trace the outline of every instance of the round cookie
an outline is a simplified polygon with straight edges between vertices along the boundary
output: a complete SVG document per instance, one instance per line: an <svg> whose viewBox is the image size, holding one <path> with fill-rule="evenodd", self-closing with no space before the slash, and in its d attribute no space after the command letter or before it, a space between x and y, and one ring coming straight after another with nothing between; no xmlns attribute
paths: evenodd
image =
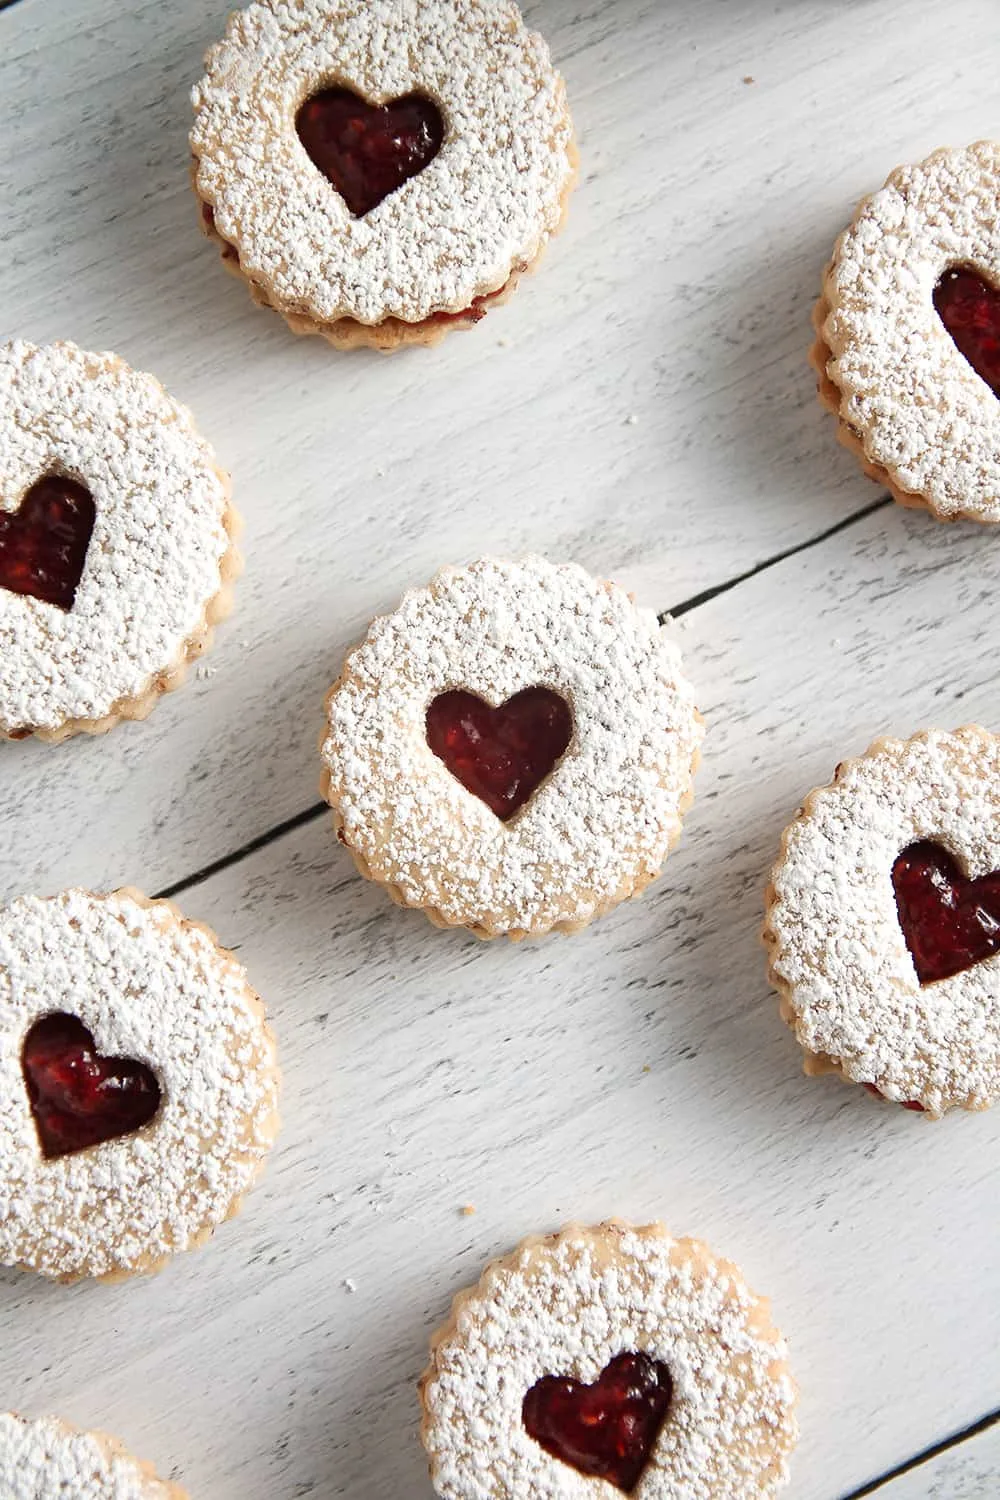
<svg viewBox="0 0 1000 1500"><path fill-rule="evenodd" d="M423 909L437 925L466 927L480 937L540 935L554 929L574 931L650 884L680 834L682 817L690 803L703 726L675 646L653 612L640 609L620 587L592 578L580 568L530 557L520 561L482 560L466 568L446 568L425 588L408 593L396 613L373 621L365 641L350 654L328 700L321 790L335 811L339 835L365 875L385 885L399 903Z"/></svg>
<svg viewBox="0 0 1000 1500"><path fill-rule="evenodd" d="M551 235L560 227L577 168L564 82L554 70L544 40L527 29L511 0L305 0L293 8L274 0L261 0L231 17L225 39L207 54L205 75L194 91L194 181L205 230L218 241L225 264L246 280L256 303L277 309L296 333L318 333L337 347L371 346L387 351L408 343L433 344L451 329L474 325L535 265Z"/></svg>
<svg viewBox="0 0 1000 1500"><path fill-rule="evenodd" d="M839 437L860 459L865 472L905 506L926 508L943 521L961 517L990 524L1000 519L1000 143L984 140L964 149L941 149L921 163L894 170L881 190L861 202L853 221L836 245L814 313L816 340L811 357L818 374L820 399L838 418Z"/></svg>
<svg viewBox="0 0 1000 1500"><path fill-rule="evenodd" d="M436 1491L448 1500L579 1500L620 1491L640 1500L755 1500L772 1495L788 1481L787 1459L797 1436L794 1389L783 1340L771 1325L768 1304L748 1290L738 1270L693 1239L674 1240L659 1223L640 1227L614 1222L526 1240L512 1255L488 1266L478 1286L456 1298L451 1319L432 1340L431 1362L421 1381L423 1435Z"/></svg>
<svg viewBox="0 0 1000 1500"><path fill-rule="evenodd" d="M207 649L213 625L230 611L232 582L241 568L234 541L239 521L229 499L229 482L190 417L151 376L133 371L114 354L90 354L64 342L42 348L18 340L0 347L0 737L59 740L77 732L101 733L123 719L143 719L163 693L180 685L189 663Z"/></svg>
<svg viewBox="0 0 1000 1500"><path fill-rule="evenodd" d="M0 1492L6 1500L127 1500L187 1500L187 1492L176 1485L158 1478L151 1464L132 1458L117 1440L105 1434L78 1430L57 1418L49 1417L28 1421L13 1413L0 1414Z"/></svg>
<svg viewBox="0 0 1000 1500"><path fill-rule="evenodd" d="M806 1052L807 1073L833 1073L934 1118L953 1107L983 1110L1000 1094L1000 739L975 725L955 731L928 730L907 741L880 739L859 759L841 763L831 784L812 792L783 837L781 855L772 873L764 931L772 981L780 993L782 1014Z"/></svg>
<svg viewBox="0 0 1000 1500"><path fill-rule="evenodd" d="M260 1172L277 1131L278 1076L273 1038L243 968L208 929L183 918L174 906L124 889L106 896L72 888L51 899L23 897L0 909L0 1260L67 1282L86 1276L110 1280L160 1269L174 1252L197 1246L235 1212Z"/></svg>

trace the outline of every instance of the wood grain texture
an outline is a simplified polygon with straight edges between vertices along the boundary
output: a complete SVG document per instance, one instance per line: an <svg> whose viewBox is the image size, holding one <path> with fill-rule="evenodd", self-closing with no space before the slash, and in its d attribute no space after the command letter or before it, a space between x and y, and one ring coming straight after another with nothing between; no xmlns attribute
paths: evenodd
<svg viewBox="0 0 1000 1500"><path fill-rule="evenodd" d="M413 1383L450 1295L523 1234L576 1217L660 1216L738 1259L791 1338L804 1424L792 1494L802 1500L832 1500L977 1418L1000 1391L1000 1290L994 1245L1000 1112L930 1124L832 1081L808 1081L765 982L757 937L763 888L781 828L803 792L878 732L971 718L1000 723L1000 688L977 639L996 594L1000 541L891 510L693 612L681 634L709 719L706 760L685 840L652 893L578 937L516 949L440 934L357 878L324 818L186 893L185 905L237 947L272 1009L286 1073L285 1127L271 1172L239 1221L149 1286L59 1292L14 1275L3 1278L6 1320L0 1371L14 1404L61 1406L78 1420L109 1422L163 1462L175 1458L194 1493L232 1500L283 1495L425 1495ZM96 1371L93 1346L114 1325L115 1363ZM883 634L888 610L899 611L893 642ZM39 1368L37 1350L60 1351Z"/></svg>
<svg viewBox="0 0 1000 1500"><path fill-rule="evenodd" d="M19 816L0 827L0 851L13 853L19 828L47 817L63 831L57 850L34 846L0 862L6 882L111 877L141 864L152 887L167 886L305 806L314 798L313 743L323 691L365 620L445 561L535 549L620 578L661 609L725 579L869 503L874 491L835 443L803 362L819 269L855 198L899 159L981 133L992 84L986 40L1000 25L990 4L963 4L983 47L959 48L947 13L880 2L835 9L810 0L768 16L754 2L703 7L617 0L613 7L547 0L533 8L568 76L585 166L566 233L512 303L471 334L396 360L339 358L317 341L295 341L278 318L256 311L199 235L187 178L188 88L228 6L223 3L92 0L85 15L54 0L26 0L5 15L0 92L9 141L0 170L0 332L115 347L187 400L235 475L235 499L247 518L248 571L203 683L159 707L152 722L107 744L67 746L57 765L38 745L5 748L8 786ZM103 835L96 849L86 808L99 807Z"/></svg>
<svg viewBox="0 0 1000 1500"><path fill-rule="evenodd" d="M995 1427L942 1454L897 1479L878 1493L882 1500L986 1500L997 1493L1000 1482L1000 1427Z"/></svg>
<svg viewBox="0 0 1000 1500"><path fill-rule="evenodd" d="M427 1496L413 1385L450 1296L522 1235L575 1217L658 1216L738 1259L790 1338L804 1402L792 1497L833 1500L970 1423L1000 1402L1000 1276L995 1251L1000 1111L930 1125L833 1082L808 1082L766 984L757 937L766 872L800 796L878 734L975 719L1000 729L1000 690L990 649L1000 571L1000 537L886 509L692 610L676 627L709 724L705 761L685 840L652 893L579 937L515 950L436 933L357 878L324 817L199 884L180 900L239 950L272 1010L286 1071L285 1128L266 1182L213 1246L145 1285L67 1290L1 1275L3 1402L115 1430L203 1500ZM322 694L366 620L447 560L533 549L616 576L664 609L848 518L874 497L815 404L803 356L819 269L852 205L899 161L990 131L1000 17L993 0L784 5L539 0L529 8L567 74L586 167L566 234L507 310L426 355L339 357L255 310L199 238L186 180L187 91L226 4L23 0L0 19L0 331L116 348L189 402L235 474L249 569L206 676L105 742L3 747L0 896L69 883L171 885L314 803Z"/></svg>

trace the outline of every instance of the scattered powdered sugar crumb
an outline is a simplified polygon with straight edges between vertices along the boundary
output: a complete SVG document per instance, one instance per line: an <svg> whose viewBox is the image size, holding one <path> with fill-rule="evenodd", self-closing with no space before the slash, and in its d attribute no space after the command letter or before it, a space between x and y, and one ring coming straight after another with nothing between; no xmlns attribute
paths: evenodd
<svg viewBox="0 0 1000 1500"><path fill-rule="evenodd" d="M557 922L584 922L656 875L678 834L703 728L677 650L653 612L638 608L622 588L594 579L575 565L555 565L531 556L518 563L487 558L465 569L445 568L428 587L410 592L394 614L374 620L365 641L350 657L329 706L329 727L322 753L330 772L329 797L342 819L345 841L366 860L373 874L398 888L410 904L440 910L449 920L499 931L545 930ZM426 744L425 711L436 694L458 685L497 705L528 686L548 686L566 698L574 718L574 737L560 764L515 820L505 824L453 777Z"/></svg>
<svg viewBox="0 0 1000 1500"><path fill-rule="evenodd" d="M103 1435L77 1430L52 1417L27 1422L13 1413L0 1414L0 1492L6 1500L45 1500L64 1495L76 1500L182 1500L182 1490L149 1474L147 1467L123 1451L117 1444Z"/></svg>
<svg viewBox="0 0 1000 1500"><path fill-rule="evenodd" d="M505 0L262 0L231 17L225 39L208 53L205 76L192 94L197 115L191 137L199 193L212 207L218 232L238 249L242 270L265 286L278 305L325 323L347 315L370 325L393 315L411 322L461 307L505 284L516 266L530 263L560 222L563 196L572 180L571 127L562 80L553 69L544 40L525 29L516 5ZM332 75L374 102L419 92L439 102L449 127L443 147L430 165L362 218L353 218L331 182L311 163L295 132L296 109Z"/></svg>
<svg viewBox="0 0 1000 1500"><path fill-rule="evenodd" d="M766 917L772 970L792 1009L797 1038L809 1052L834 1059L852 1081L873 1083L885 1097L899 1101L918 1100L934 1115L955 1104L980 1109L1000 1095L1000 959L993 958L928 987L921 987L899 923L891 877L897 855L912 842L928 839L949 849L973 878L1000 869L1000 739L972 726L952 733L932 729L908 741L881 740L862 758L842 765L835 783L812 794L801 816L786 832L783 852L772 876L775 898Z"/></svg>
<svg viewBox="0 0 1000 1500"><path fill-rule="evenodd" d="M163 903L145 907L126 892L105 897L71 889L52 899L20 898L0 911L0 1263L29 1265L49 1276L98 1275L129 1269L192 1244L202 1232L223 1221L257 1176L274 1133L277 1079L273 1042L242 967L201 929L182 923ZM89 1029L101 1054L140 1060L156 1073L165 1103L152 1123L139 1132L48 1162L42 1157L20 1065L23 1037L36 1019L54 1010L70 1013Z"/></svg>
<svg viewBox="0 0 1000 1500"><path fill-rule="evenodd" d="M942 274L951 266L971 263L991 282L1000 284L1000 143L983 141L964 149L941 150L925 161L893 172L884 188L865 201L839 243L823 289L828 311L821 333L832 357L827 372L842 394L840 417L863 438L866 455L888 471L902 489L926 497L941 515L965 513L1000 521L1000 404L957 348L934 308L933 291Z"/></svg>
<svg viewBox="0 0 1000 1500"><path fill-rule="evenodd" d="M220 566L230 544L226 528L227 488L208 445L197 435L188 412L172 400L153 377L132 370L113 354L91 354L65 343L42 347L15 340L0 347L0 507L14 509L31 485L49 472L64 472L82 481L94 497L96 516L83 573L70 612L9 591L0 591L0 728L9 732L26 727L53 730L74 719L101 719L121 700L141 696L153 677L174 665L185 644L202 626L207 605L221 589Z"/></svg>
<svg viewBox="0 0 1000 1500"><path fill-rule="evenodd" d="M477 1289L455 1301L454 1321L436 1341L424 1388L426 1442L436 1489L447 1500L590 1500L595 1483L553 1457L527 1435L520 1412L526 1391L546 1375L566 1375L590 1384L619 1353L642 1351L668 1365L674 1385L671 1409L634 1494L637 1500L759 1500L787 1482L786 1458L796 1439L795 1388L787 1369L785 1344L769 1325L766 1306L751 1294L732 1265L717 1261L697 1242L673 1240L659 1225L638 1229L615 1223L592 1230L574 1228L548 1240L529 1240L512 1256L489 1267Z"/></svg>

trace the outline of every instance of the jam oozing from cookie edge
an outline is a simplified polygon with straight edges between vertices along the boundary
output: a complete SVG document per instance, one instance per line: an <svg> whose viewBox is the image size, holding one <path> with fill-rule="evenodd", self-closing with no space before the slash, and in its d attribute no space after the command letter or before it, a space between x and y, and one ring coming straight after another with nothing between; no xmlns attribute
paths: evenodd
<svg viewBox="0 0 1000 1500"><path fill-rule="evenodd" d="M403 325L414 329L455 322L477 324L483 320L495 303L504 299L516 279L529 268L521 262L514 267L508 280L494 291L477 295L467 307L451 311L438 311L412 324ZM239 254L235 246L221 236L216 225L214 211L211 205L202 200L201 205L202 221L206 234L217 242L224 260L239 262ZM389 317L383 323L402 323L402 320ZM355 321L346 317L340 321L346 323Z"/></svg>
<svg viewBox="0 0 1000 1500"><path fill-rule="evenodd" d="M925 1112L925 1108L919 1101L913 1100L900 1101L900 1106L905 1109L914 1112ZM862 1086L875 1097L880 1099L887 1100L887 1096L873 1083L867 1082Z"/></svg>
<svg viewBox="0 0 1000 1500"><path fill-rule="evenodd" d="M47 1160L82 1151L107 1140L134 1133L152 1120L160 1107L161 1093L157 1078L145 1064L131 1059L102 1057L96 1050L93 1036L78 1018L65 1013L54 1013L37 1020L27 1033L22 1050L22 1069L43 1155Z"/></svg>
<svg viewBox="0 0 1000 1500"><path fill-rule="evenodd" d="M564 1376L544 1376L526 1393L522 1406L522 1421L527 1432L545 1451L587 1477L602 1478L628 1494L637 1487L668 1413L674 1385L667 1366L644 1353L627 1352L613 1358L592 1386Z"/></svg>
<svg viewBox="0 0 1000 1500"><path fill-rule="evenodd" d="M573 719L568 703L550 688L536 686L521 691L495 709L476 695L464 690L450 690L434 698L426 713L426 738L431 750L466 789L484 802L498 818L506 822L528 801L565 752L573 735Z"/></svg>
<svg viewBox="0 0 1000 1500"><path fill-rule="evenodd" d="M1000 951L1000 872L993 872L973 881L963 873L956 860L944 847L929 840L920 840L902 850L893 865L892 880L900 926L921 985L930 985L967 970Z"/></svg>
<svg viewBox="0 0 1000 1500"><path fill-rule="evenodd" d="M1000 290L991 285L972 267L956 266L946 270L936 285L933 296L934 306L943 324L959 351L977 373L991 388L995 396L1000 397Z"/></svg>
<svg viewBox="0 0 1000 1500"><path fill-rule="evenodd" d="M373 105L347 87L332 87L320 90L301 105L296 116L296 132L312 162L334 186L355 218L364 217L406 182L423 171L440 151L445 136L445 123L437 104L416 92L382 105Z"/></svg>
<svg viewBox="0 0 1000 1500"><path fill-rule="evenodd" d="M65 611L71 610L84 567L96 516L93 496L83 484L55 472L42 477L27 490L17 511L0 511L0 588L56 606Z"/></svg>

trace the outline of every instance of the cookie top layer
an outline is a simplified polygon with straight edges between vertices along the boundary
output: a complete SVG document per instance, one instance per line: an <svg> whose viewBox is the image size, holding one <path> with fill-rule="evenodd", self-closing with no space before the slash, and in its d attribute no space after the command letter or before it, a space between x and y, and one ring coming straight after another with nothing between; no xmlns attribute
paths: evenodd
<svg viewBox="0 0 1000 1500"><path fill-rule="evenodd" d="M13 1413L0 1414L0 1491L7 1500L92 1500L185 1500L185 1492L175 1485L158 1479L149 1466L131 1457L113 1440L102 1434L79 1431L53 1417L27 1421Z"/></svg>
<svg viewBox="0 0 1000 1500"><path fill-rule="evenodd" d="M884 1096L900 1102L917 1101L934 1116L954 1105L982 1109L1000 1094L1000 954L946 978L921 986L900 924L892 878L896 857L910 845L926 839L947 848L972 879L1000 869L1000 739L973 725L955 732L929 730L908 741L880 740L861 758L842 765L833 784L813 792L784 836L782 855L774 870L766 930L774 981L782 991L799 1041L808 1051L834 1060L848 1079L874 1085Z"/></svg>
<svg viewBox="0 0 1000 1500"><path fill-rule="evenodd" d="M693 1239L674 1240L660 1224L638 1228L612 1223L525 1242L513 1255L488 1267L478 1287L456 1299L452 1320L436 1338L423 1386L425 1417L423 1436L436 1489L447 1500L590 1500L619 1497L621 1492L553 1457L528 1435L521 1417L525 1394L543 1377L561 1374L589 1384L622 1352L644 1353L668 1366L673 1382L671 1406L633 1495L636 1500L742 1500L773 1495L787 1480L786 1458L796 1439L795 1388L787 1369L785 1344L770 1324L767 1304L748 1290L736 1268Z"/></svg>
<svg viewBox="0 0 1000 1500"><path fill-rule="evenodd" d="M0 910L0 1262L25 1266L53 1277L112 1276L153 1269L167 1256L197 1243L233 1211L258 1174L276 1130L277 1079L274 1043L244 970L208 931L182 919L173 907L124 891L104 896L70 889L51 899L23 897ZM141 1130L53 1160L43 1157L22 1069L23 1041L35 1021L54 1012L75 1016L91 1032L100 1055L138 1060L157 1076L162 1101L156 1117Z"/></svg>
<svg viewBox="0 0 1000 1500"><path fill-rule="evenodd" d="M184 659L185 647L203 629L209 604L220 593L224 565L231 548L228 483L208 445L196 433L189 413L170 398L154 378L129 369L115 354L89 354L66 342L41 348L16 340L0 347L0 507L13 512L38 479L55 472L79 481L92 493L96 515L80 581L70 610L0 588L0 732L57 731L69 721L100 721L125 700L141 697L159 674L166 674Z"/></svg>
<svg viewBox="0 0 1000 1500"><path fill-rule="evenodd" d="M507 0L261 0L231 17L225 39L207 54L205 76L193 92L196 118L191 137L198 193L211 207L218 232L238 250L242 271L282 310L299 311L324 324L346 316L373 325L391 316L410 322L462 308L505 285L514 269L531 262L560 222L562 201L572 179L571 126L563 85L541 37L526 30L516 6ZM428 166L363 217L354 218L335 188L310 160L296 132L296 112L306 99L330 84L345 86L377 105L414 93L430 98L443 113L446 131L442 149Z"/></svg>
<svg viewBox="0 0 1000 1500"><path fill-rule="evenodd" d="M342 822L342 837L376 878L391 886L405 903L437 912L445 921L495 933L533 933L584 923L653 879L678 835L703 730L691 688L681 672L679 653L654 613L638 608L621 588L592 578L580 568L530 557L522 561L482 560L467 568L446 568L425 588L408 593L396 613L375 620L364 643L351 654L328 703L328 730L322 747L327 795ZM464 688L495 707L527 687L551 688L566 700L573 716L573 737L560 763L513 820L505 823L462 786L427 746L426 717L432 699L449 689Z"/></svg>
<svg viewBox="0 0 1000 1500"><path fill-rule="evenodd" d="M827 312L820 331L831 357L826 370L841 394L840 416L861 438L867 458L886 470L902 490L921 496L942 517L961 515L1000 522L1000 402L956 347L934 307L933 292L943 274L951 268L973 266L995 286L1000 286L1000 143L983 141L964 149L943 149L919 164L894 170L883 188L861 203L855 219L838 243L823 286Z"/></svg>

